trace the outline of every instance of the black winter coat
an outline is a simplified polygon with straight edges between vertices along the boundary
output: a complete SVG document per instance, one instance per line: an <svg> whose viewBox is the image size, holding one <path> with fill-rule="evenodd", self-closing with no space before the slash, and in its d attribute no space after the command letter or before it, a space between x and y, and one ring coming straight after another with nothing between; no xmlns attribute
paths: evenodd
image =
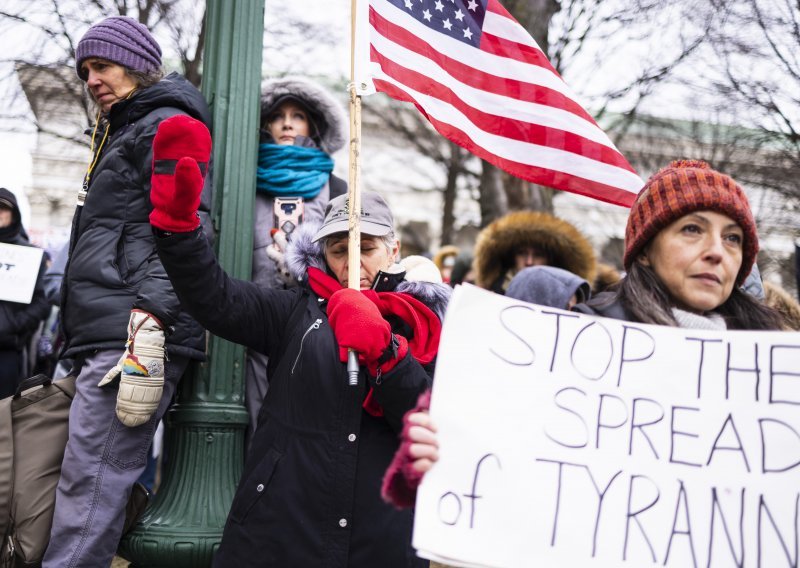
<svg viewBox="0 0 800 568"><path fill-rule="evenodd" d="M616 293L611 291L605 291L592 298L588 303L583 303L575 305L572 309L573 311L589 315L595 315L603 317L625 321L634 322L638 321L624 308Z"/></svg>
<svg viewBox="0 0 800 568"><path fill-rule="evenodd" d="M49 314L50 308L45 296L43 277L46 269L44 257L41 262L32 298L30 304L25 304L14 302L0 301L0 350L7 351L20 351L42 321ZM16 199L10 191L4 188L0 188L0 199L6 207L10 207L12 211L12 224L0 230L0 242L13 245L24 246L32 246L23 235L21 218Z"/></svg>
<svg viewBox="0 0 800 568"><path fill-rule="evenodd" d="M127 338L127 327L132 307L142 309L156 316L165 325L167 352L202 359L205 345L204 331L200 325L183 312L156 252L148 217L152 208L149 197L152 162L152 142L160 122L174 115L187 114L211 126L210 112L200 92L179 74L172 73L157 83L112 106L108 118L110 125L109 132L89 184L85 205L77 208L73 219L69 258L61 290L62 323L66 339L63 357L95 349L122 349ZM210 202L210 174L203 193L200 212L206 226ZM101 123L95 144L99 145L104 127Z"/></svg>
<svg viewBox="0 0 800 568"><path fill-rule="evenodd" d="M410 354L378 383L363 370L357 387L349 387L345 364L339 361L339 348L325 314L326 303L305 287L278 291L228 277L220 268L209 246L198 232L157 238L158 251L184 307L212 333L268 355L275 365L270 374L270 386L213 566L222 567L427 567L427 562L416 557L410 544L413 519L412 510L398 511L381 500L380 481L398 446L403 414L414 406L419 394L432 384L429 374ZM384 410L384 417L375 418L361 408L369 386Z"/></svg>

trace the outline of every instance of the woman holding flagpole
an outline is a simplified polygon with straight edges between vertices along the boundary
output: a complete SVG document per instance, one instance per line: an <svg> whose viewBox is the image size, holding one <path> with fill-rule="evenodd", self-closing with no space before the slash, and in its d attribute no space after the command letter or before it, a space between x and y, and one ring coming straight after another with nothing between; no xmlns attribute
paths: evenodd
<svg viewBox="0 0 800 568"><path fill-rule="evenodd" d="M407 281L396 261L399 250L392 213L384 200L374 192L364 194L357 219L360 225L360 255L355 268L358 289L346 288L352 268L347 232L352 205L345 194L330 201L321 227L305 222L296 232L286 252L287 267L303 285L284 291L230 278L220 267L209 244L201 236L195 208L204 179L193 158L179 158L174 176L154 172L151 196L154 208L151 218L159 256L184 308L212 333L269 356L271 383L215 560L215 566L425 566L410 546L413 517L410 511L400 511L380 500L380 480L398 445L403 416L430 385L441 327L440 320L450 289L446 285ZM197 146L192 139L210 140L199 122L165 120L154 141L185 139L187 148ZM356 355L354 378L347 375L348 349Z"/></svg>

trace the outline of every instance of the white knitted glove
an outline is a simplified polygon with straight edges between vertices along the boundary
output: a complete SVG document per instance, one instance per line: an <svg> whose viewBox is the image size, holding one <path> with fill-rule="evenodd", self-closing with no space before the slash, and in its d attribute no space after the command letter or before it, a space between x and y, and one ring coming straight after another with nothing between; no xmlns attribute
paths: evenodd
<svg viewBox="0 0 800 568"><path fill-rule="evenodd" d="M145 311L133 309L130 316L126 349L116 366L109 370L97 386L105 386L121 375L116 407L116 415L125 426L134 427L146 423L158 407L162 396L164 381L164 345L165 339L162 326L156 318Z"/></svg>
<svg viewBox="0 0 800 568"><path fill-rule="evenodd" d="M284 232L280 230L274 230L272 235L273 243L267 247L266 252L267 256L276 264L276 274L278 283L289 287L296 286L297 282L292 276L287 267L285 259L285 252L288 244L286 236Z"/></svg>

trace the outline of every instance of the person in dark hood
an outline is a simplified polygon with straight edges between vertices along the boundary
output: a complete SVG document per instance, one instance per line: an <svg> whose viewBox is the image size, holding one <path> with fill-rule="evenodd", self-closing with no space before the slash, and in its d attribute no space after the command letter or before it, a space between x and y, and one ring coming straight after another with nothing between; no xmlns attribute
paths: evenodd
<svg viewBox="0 0 800 568"><path fill-rule="evenodd" d="M159 124L171 117L192 117L210 126L211 114L200 92L177 72L163 76L160 47L145 26L130 17L109 17L90 27L75 48L75 67L98 111L91 132L91 152L83 185L79 189L61 295L61 319L65 340L61 358L73 358L77 392L70 411L69 437L57 490L51 539L42 564L46 568L70 566L109 566L121 536L128 497L144 466L157 424L170 402L178 381L191 359L204 360L205 336L203 328L183 311L159 260L149 222L152 164L162 177L171 175L176 169L169 142L156 149L154 139ZM208 229L209 184L198 199L200 219ZM209 166L207 158L201 165L205 172ZM197 146L186 151L203 152Z"/></svg>
<svg viewBox="0 0 800 568"><path fill-rule="evenodd" d="M442 315L451 290L446 284L407 280L398 265L399 244L389 206L378 194L365 192L361 198L360 227L359 290L346 287L350 267L348 233L349 199L346 194L329 201L322 226L304 223L295 234L286 253L288 268L303 284L283 291L228 277L198 231L193 202L202 180L177 183L174 192L153 189L154 210L151 217L160 258L183 304L212 334L268 355L271 380L213 566L221 567L302 566L428 566L411 548L412 512L396 510L381 500L378 489L382 475L397 448L403 413L412 408L419 394L429 388L438 347ZM185 219L193 224L178 232L162 221L164 215ZM352 376L348 371L348 348L358 353L359 365ZM163 124L156 139L173 126L171 119ZM187 131L187 138L200 135Z"/></svg>
<svg viewBox="0 0 800 568"><path fill-rule="evenodd" d="M344 146L346 117L341 104L321 86L300 77L285 77L266 81L262 84L261 105L261 124L254 219L252 281L269 288L284 289L298 284L287 269L284 257L287 245L296 229L304 222L321 222L328 201L347 192L347 183L333 174L333 154ZM268 387L267 360L265 355L250 350L247 355L245 389L245 404L249 417L248 442L255 429L259 412Z"/></svg>
<svg viewBox="0 0 800 568"><path fill-rule="evenodd" d="M544 265L528 267L518 272L510 282L505 296L526 302L560 309L569 310L577 304L588 301L591 295L589 282L570 272L559 268Z"/></svg>
<svg viewBox="0 0 800 568"><path fill-rule="evenodd" d="M13 395L20 381L27 376L28 370L25 361L25 348L33 334L49 312L49 307L45 296L43 279L46 268L45 261L43 257L30 303L13 302L0 299L0 399ZM32 246L24 235L20 212L16 198L12 192L5 188L0 188L0 243L19 246Z"/></svg>
<svg viewBox="0 0 800 568"><path fill-rule="evenodd" d="M449 284L452 288L461 283L475 284L475 272L473 266L474 259L471 252L461 252L456 258L451 272Z"/></svg>

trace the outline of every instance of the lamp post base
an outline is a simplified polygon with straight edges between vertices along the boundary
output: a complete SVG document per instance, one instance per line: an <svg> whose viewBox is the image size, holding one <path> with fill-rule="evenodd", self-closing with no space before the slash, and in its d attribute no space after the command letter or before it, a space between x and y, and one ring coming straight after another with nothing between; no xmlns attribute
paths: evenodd
<svg viewBox="0 0 800 568"><path fill-rule="evenodd" d="M205 403L177 404L168 414L167 443L169 457L163 483L157 493L155 499L133 531L126 535L119 547L119 555L128 560L137 568L199 568L210 565L212 557L220 542L225 521L242 471L244 434L247 423L247 412L239 405L218 405L212 409Z"/></svg>

